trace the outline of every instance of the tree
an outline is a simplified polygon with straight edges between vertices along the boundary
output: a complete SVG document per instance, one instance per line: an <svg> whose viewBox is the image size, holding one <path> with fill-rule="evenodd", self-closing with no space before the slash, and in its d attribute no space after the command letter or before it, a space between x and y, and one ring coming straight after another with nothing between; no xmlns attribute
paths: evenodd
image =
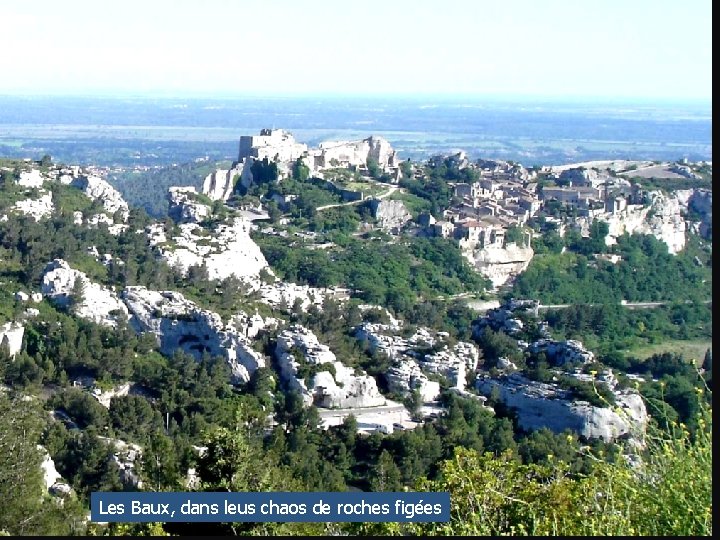
<svg viewBox="0 0 720 540"><path fill-rule="evenodd" d="M400 491L402 487L401 477L401 473L392 456L387 450L383 450L380 455L373 471L370 482L372 491L380 492L384 491L387 492Z"/></svg>
<svg viewBox="0 0 720 540"><path fill-rule="evenodd" d="M69 500L61 507L48 495L43 479L42 454L38 447L42 426L41 419L44 415L36 400L26 401L14 396L10 397L3 392L0 395L0 501L0 535L63 535L82 534L79 508L74 500Z"/></svg>
<svg viewBox="0 0 720 540"><path fill-rule="evenodd" d="M372 178L379 178L382 173L382 171L377 160L372 157L368 157L366 162L367 168L369 173Z"/></svg>
<svg viewBox="0 0 720 540"><path fill-rule="evenodd" d="M310 174L310 169L303 161L299 156L295 162L293 169L293 178L300 182L305 182L309 178Z"/></svg>

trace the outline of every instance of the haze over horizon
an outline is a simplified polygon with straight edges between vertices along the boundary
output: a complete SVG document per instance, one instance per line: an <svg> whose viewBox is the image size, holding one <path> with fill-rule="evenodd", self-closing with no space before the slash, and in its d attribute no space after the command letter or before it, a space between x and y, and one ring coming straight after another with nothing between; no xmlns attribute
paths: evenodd
<svg viewBox="0 0 720 540"><path fill-rule="evenodd" d="M595 4L565 0L538 2L523 0L480 2L470 0L382 2L371 0L356 4L326 1L294 2L290 0L231 2L225 0L140 2L129 0L118 5L79 0L61 2L4 0L0 44L5 51L18 51L0 58L0 95L73 95L239 97L251 95L267 97L304 96L428 96L456 98L698 102L712 104L712 5L710 0L625 2L613 0Z"/></svg>

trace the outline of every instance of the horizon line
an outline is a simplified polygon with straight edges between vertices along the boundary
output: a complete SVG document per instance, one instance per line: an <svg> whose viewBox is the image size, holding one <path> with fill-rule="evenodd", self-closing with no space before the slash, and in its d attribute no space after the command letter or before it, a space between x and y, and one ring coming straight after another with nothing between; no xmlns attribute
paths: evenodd
<svg viewBox="0 0 720 540"><path fill-rule="evenodd" d="M190 91L184 92L169 90L149 90L139 91L121 90L111 91L107 90L38 92L33 90L29 92L0 90L0 98L42 98L49 99L58 98L153 99L205 99L230 100L253 99L286 100L301 99L406 99L419 101L431 99L451 101L495 101L518 102L596 103L669 104L686 104L701 105L712 108L712 97L693 97L618 95L540 94L514 93L424 92L297 92L293 93L265 92Z"/></svg>

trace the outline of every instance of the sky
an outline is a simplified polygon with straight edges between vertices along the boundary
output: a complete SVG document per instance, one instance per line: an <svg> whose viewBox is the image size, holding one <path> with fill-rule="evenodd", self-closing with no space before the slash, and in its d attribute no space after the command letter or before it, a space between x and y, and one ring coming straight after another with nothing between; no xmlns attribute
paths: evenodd
<svg viewBox="0 0 720 540"><path fill-rule="evenodd" d="M114 2L95 0L0 0L0 94L38 95L69 94L196 95L226 97L249 95L435 95L712 101L712 0L355 0L125 0Z"/></svg>

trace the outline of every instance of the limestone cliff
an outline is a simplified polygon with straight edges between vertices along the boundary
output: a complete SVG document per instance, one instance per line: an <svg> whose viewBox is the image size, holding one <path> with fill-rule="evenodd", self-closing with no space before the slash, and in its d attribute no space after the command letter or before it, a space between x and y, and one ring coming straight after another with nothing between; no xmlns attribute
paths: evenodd
<svg viewBox="0 0 720 540"><path fill-rule="evenodd" d="M606 245L612 245L616 243L618 237L624 234L645 234L652 235L667 244L669 253L676 254L684 248L686 243L686 223L681 213L682 208L679 199L675 196L668 196L658 191L648 193L649 203L642 205L629 205L625 208L616 212L604 212L593 217L583 217L575 219L575 226L579 228L582 235L588 236L592 222L595 218L608 224L609 231L605 239Z"/></svg>
<svg viewBox="0 0 720 540"><path fill-rule="evenodd" d="M238 315L225 324L218 313L202 309L178 292L172 291L155 291L139 286L132 286L125 289L122 296L132 316L130 322L138 332L152 332L158 339L161 352L171 356L175 350L180 349L200 359L204 353L225 358L231 370L234 382L239 383L246 382L255 370L266 365L263 356L252 348L248 337L250 333L249 326L242 326L245 321L255 326L259 323L250 317Z"/></svg>
<svg viewBox="0 0 720 540"><path fill-rule="evenodd" d="M531 247L521 247L511 242L504 247L492 246L480 249L470 248L463 249L463 254L475 269L491 281L494 288L500 287L527 269L534 254Z"/></svg>
<svg viewBox="0 0 720 540"><path fill-rule="evenodd" d="M113 214L119 211L124 222L128 219L129 209L128 205L119 192L112 187L109 183L98 176L92 175L82 175L72 179L71 185L80 189L92 200L100 202L108 213Z"/></svg>
<svg viewBox="0 0 720 540"><path fill-rule="evenodd" d="M234 187L235 178L241 176L243 172L243 164L241 163L228 170L222 169L218 169L207 175L203 182L202 193L207 196L212 200L216 200L227 201L232 194Z"/></svg>

